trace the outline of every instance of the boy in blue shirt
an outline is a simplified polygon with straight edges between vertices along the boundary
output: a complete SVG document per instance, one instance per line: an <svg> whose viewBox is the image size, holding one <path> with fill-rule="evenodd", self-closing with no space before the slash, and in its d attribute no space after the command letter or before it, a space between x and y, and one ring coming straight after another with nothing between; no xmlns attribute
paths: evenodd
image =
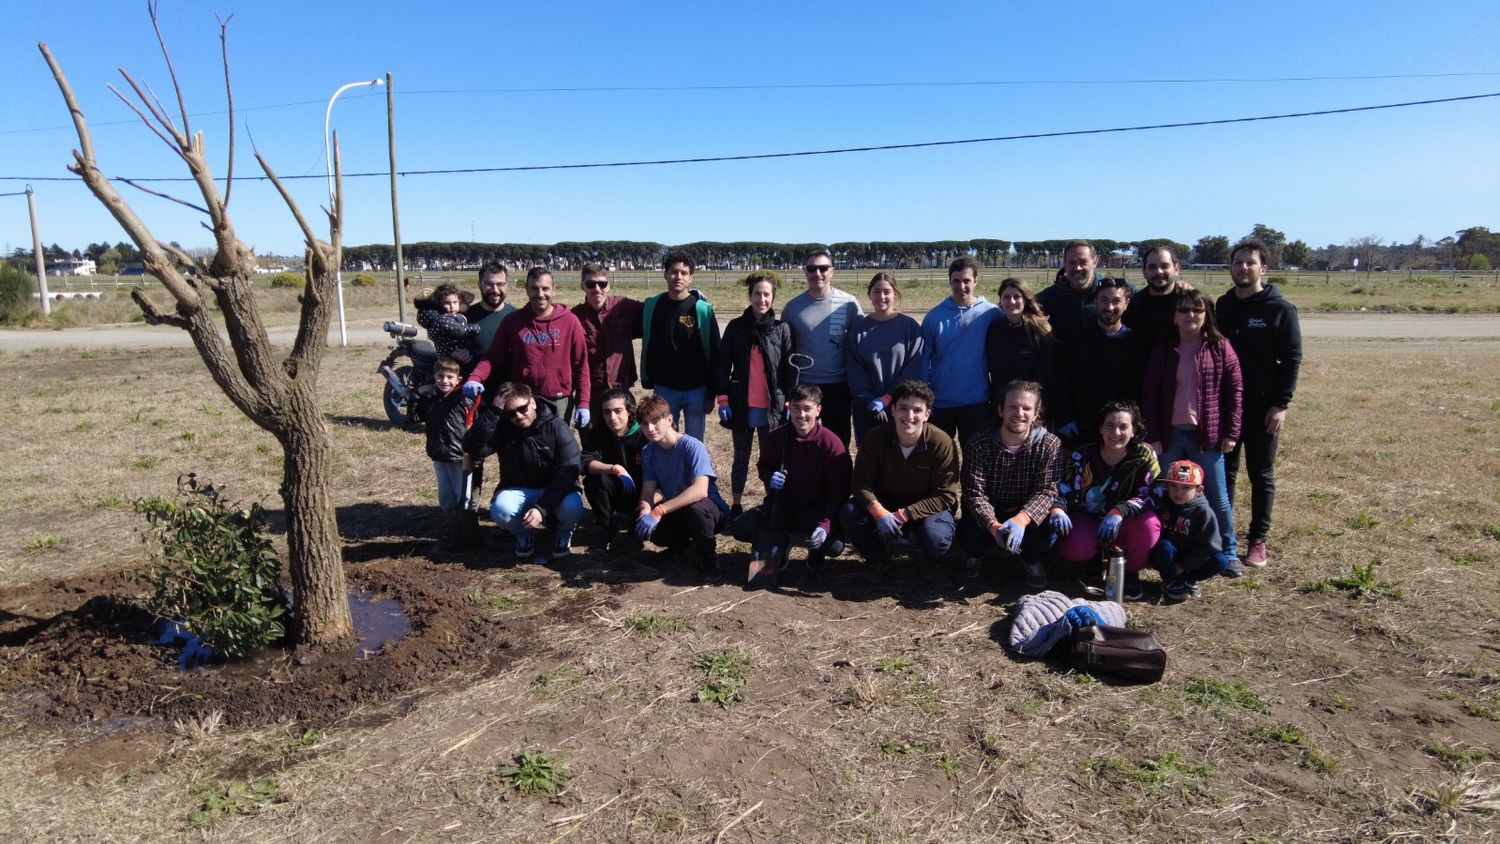
<svg viewBox="0 0 1500 844"><path fill-rule="evenodd" d="M671 551L694 547L700 574L706 579L718 579L720 575L716 551L716 535L724 522L724 512L717 500L715 485L716 476L708 451L701 441L675 430L670 407L665 399L654 395L642 400L637 410L637 418L647 442L641 454L643 479L636 515L635 533L643 541L648 540Z"/></svg>

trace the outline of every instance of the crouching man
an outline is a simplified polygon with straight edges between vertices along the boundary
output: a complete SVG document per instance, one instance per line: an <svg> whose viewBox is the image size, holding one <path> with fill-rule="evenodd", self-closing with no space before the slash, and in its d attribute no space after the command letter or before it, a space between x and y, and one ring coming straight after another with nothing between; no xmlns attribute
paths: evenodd
<svg viewBox="0 0 1500 844"><path fill-rule="evenodd" d="M602 390L597 396L598 416L583 434L584 493L599 525L606 532L606 545L614 550L617 532L632 530L640 498L639 491L643 478L641 456L645 442L644 433L635 419L636 401L627 388L615 387Z"/></svg>
<svg viewBox="0 0 1500 844"><path fill-rule="evenodd" d="M929 422L934 402L933 390L923 381L910 380L899 383L891 393L891 422L872 428L861 441L852 476L852 497L839 512L846 537L868 561L872 580L879 580L891 564L888 544L906 540L916 547L927 562L936 562L951 547L955 532L954 510L959 498L959 457L952 438Z"/></svg>
<svg viewBox="0 0 1500 844"><path fill-rule="evenodd" d="M822 392L817 385L800 385L789 393L788 422L772 430L764 440L756 469L767 491L767 502L746 512L733 523L732 532L738 541L754 544L763 529L789 533L809 548L808 566L817 570L826 555L838 555L844 544L835 537L834 518L849 495L851 468L849 455L837 435L821 424Z"/></svg>
<svg viewBox="0 0 1500 844"><path fill-rule="evenodd" d="M559 418L549 404L537 403L529 386L515 382L505 382L497 389L494 401L485 407L464 438L464 450L477 465L490 453L498 454L501 480L489 509L495 523L515 536L515 556L524 562L534 557L534 533L550 519L555 522L556 532L550 555L554 561L568 558L574 531L583 513L583 502L577 486L580 472L580 450L566 422Z"/></svg>
<svg viewBox="0 0 1500 844"><path fill-rule="evenodd" d="M635 534L643 541L648 540L671 551L692 547L695 551L699 572L705 579L718 579L720 575L716 551L716 536L725 517L714 488L716 476L708 451L701 441L675 430L670 406L664 398L654 395L642 399L637 412L646 442L642 452L643 479L636 514Z"/></svg>
<svg viewBox="0 0 1500 844"><path fill-rule="evenodd" d="M1046 520L1056 498L1061 446L1059 439L1040 425L1041 387L1032 381L1013 381L1008 384L999 411L999 424L965 444L962 486L964 516L958 537L967 556L962 571L967 579L978 577L984 555L997 547L1008 556L1021 558L1028 587L1044 589L1048 582L1043 560L1054 538Z"/></svg>

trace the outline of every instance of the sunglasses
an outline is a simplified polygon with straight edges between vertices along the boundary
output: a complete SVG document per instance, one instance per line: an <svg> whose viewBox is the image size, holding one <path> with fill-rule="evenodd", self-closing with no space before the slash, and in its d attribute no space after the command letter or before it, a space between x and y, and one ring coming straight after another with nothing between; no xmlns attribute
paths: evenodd
<svg viewBox="0 0 1500 844"><path fill-rule="evenodd" d="M529 403L507 408L504 409L504 413L509 416L517 416L522 415L529 410Z"/></svg>
<svg viewBox="0 0 1500 844"><path fill-rule="evenodd" d="M603 281L599 280L589 280L584 282L584 286L589 289L605 289L609 286L609 282L607 280Z"/></svg>
<svg viewBox="0 0 1500 844"><path fill-rule="evenodd" d="M1200 314L1206 312L1206 308L1202 307L1176 307L1176 313L1183 314Z"/></svg>
<svg viewBox="0 0 1500 844"><path fill-rule="evenodd" d="M810 273L822 273L831 272L833 268L832 265L810 264L804 267L805 272Z"/></svg>

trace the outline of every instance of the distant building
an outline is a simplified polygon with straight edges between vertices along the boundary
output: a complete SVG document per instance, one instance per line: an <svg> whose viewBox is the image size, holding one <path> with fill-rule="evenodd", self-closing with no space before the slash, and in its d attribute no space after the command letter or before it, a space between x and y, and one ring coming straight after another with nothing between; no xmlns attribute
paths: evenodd
<svg viewBox="0 0 1500 844"><path fill-rule="evenodd" d="M94 260L89 258L77 259L69 259L50 261L46 273L51 276L80 275L97 275L97 266Z"/></svg>

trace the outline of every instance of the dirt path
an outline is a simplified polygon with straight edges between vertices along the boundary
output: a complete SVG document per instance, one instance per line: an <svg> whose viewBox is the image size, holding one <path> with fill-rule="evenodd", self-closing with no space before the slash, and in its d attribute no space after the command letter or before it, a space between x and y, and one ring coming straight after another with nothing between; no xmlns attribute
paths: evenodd
<svg viewBox="0 0 1500 844"><path fill-rule="evenodd" d="M1305 338L1359 339L1479 339L1500 338L1500 315L1357 314L1305 314L1300 321ZM11 352L64 348L130 348L185 347L192 345L185 333L175 328L138 325L113 325L84 328L53 330L0 330L0 351ZM351 321L348 326L349 345L382 345L390 342L389 337L380 329L381 319ZM295 325L273 326L270 330L272 341L278 344L290 344L295 336ZM338 333L336 327L329 332L330 344L338 344Z"/></svg>

